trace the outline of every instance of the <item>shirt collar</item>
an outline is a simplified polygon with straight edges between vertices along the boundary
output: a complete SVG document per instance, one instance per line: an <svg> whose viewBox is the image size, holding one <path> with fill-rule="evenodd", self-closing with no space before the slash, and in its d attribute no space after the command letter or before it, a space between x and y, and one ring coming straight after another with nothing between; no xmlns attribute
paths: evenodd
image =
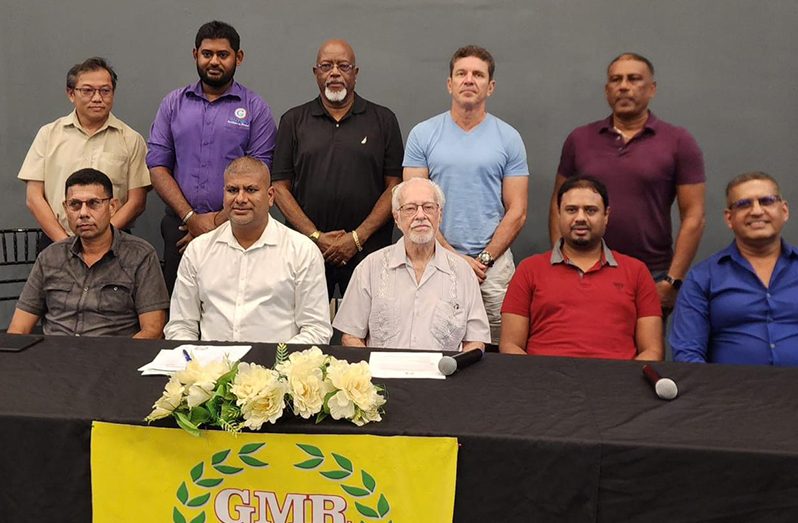
<svg viewBox="0 0 798 523"><path fill-rule="evenodd" d="M390 247L388 262L388 268L395 269L404 265L410 265L405 249L404 236ZM442 272L449 274L452 272L445 249L440 243L435 240L435 252L429 263Z"/></svg>
<svg viewBox="0 0 798 523"><path fill-rule="evenodd" d="M644 126L643 133L648 132L654 134L659 130L660 125L658 119L653 112L649 110L649 116ZM611 114L606 119L601 121L598 127L598 133L604 133L613 132L613 118Z"/></svg>
<svg viewBox="0 0 798 523"><path fill-rule="evenodd" d="M227 97L231 97L239 99L239 100L243 98L243 87L238 82L234 81L233 82L229 89L218 98L219 99ZM186 95L190 94L197 97L207 100L207 98L202 88L201 81L197 81L196 83L191 85L186 91Z"/></svg>
<svg viewBox="0 0 798 523"><path fill-rule="evenodd" d="M346 119L350 114L360 114L366 111L366 101L355 92L353 105L349 113L346 114L342 120ZM311 106L311 116L329 116L329 114L325 108L321 100L321 94L315 99L315 103Z"/></svg>
<svg viewBox="0 0 798 523"><path fill-rule="evenodd" d="M105 130L106 128L110 127L122 130L122 124L120 120L113 115L114 114L110 112L106 122L93 134L97 134ZM75 110L73 110L63 122L63 127L72 126L85 133L87 133L80 123Z"/></svg>
<svg viewBox="0 0 798 523"><path fill-rule="evenodd" d="M268 245L276 246L279 242L279 233L278 226L273 217L270 216L266 227L259 238L246 250L250 251ZM231 223L228 221L219 227L219 233L214 241L218 243L224 243L233 248L239 250L244 250L233 234Z"/></svg>
<svg viewBox="0 0 798 523"><path fill-rule="evenodd" d="M730 259L742 264L744 259L738 248L735 240L733 240L727 247L720 251L716 262L719 264ZM791 258L798 258L798 249L784 241L783 237L781 240L781 250L780 257Z"/></svg>
<svg viewBox="0 0 798 523"><path fill-rule="evenodd" d="M109 253L116 257L118 257L120 253L120 249L121 241L119 231L114 228L113 225L109 225L112 232L112 243L108 252L103 257L107 256ZM80 256L83 252L81 239L78 235L74 235L70 241L69 250L73 256Z"/></svg>
<svg viewBox="0 0 798 523"><path fill-rule="evenodd" d="M552 250L550 260L551 265L565 263L565 258L562 251L562 246L565 240L561 239L555 245ZM617 267L618 265L617 261L604 240L602 238L602 266L607 265L613 267Z"/></svg>

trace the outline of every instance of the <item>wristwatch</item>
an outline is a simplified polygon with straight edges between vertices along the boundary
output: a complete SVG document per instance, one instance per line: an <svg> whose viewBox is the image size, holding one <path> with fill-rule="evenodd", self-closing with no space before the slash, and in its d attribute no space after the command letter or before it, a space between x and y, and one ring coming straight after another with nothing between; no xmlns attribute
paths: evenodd
<svg viewBox="0 0 798 523"><path fill-rule="evenodd" d="M315 244L319 241L321 233L319 230L315 230L315 231L309 234L308 236Z"/></svg>
<svg viewBox="0 0 798 523"><path fill-rule="evenodd" d="M682 285L683 281L684 280L678 279L676 279L669 275L666 275L662 280L670 284L674 289L679 290Z"/></svg>
<svg viewBox="0 0 798 523"><path fill-rule="evenodd" d="M484 250L479 254L477 255L476 260L488 267L492 267L495 261L492 255L488 251Z"/></svg>

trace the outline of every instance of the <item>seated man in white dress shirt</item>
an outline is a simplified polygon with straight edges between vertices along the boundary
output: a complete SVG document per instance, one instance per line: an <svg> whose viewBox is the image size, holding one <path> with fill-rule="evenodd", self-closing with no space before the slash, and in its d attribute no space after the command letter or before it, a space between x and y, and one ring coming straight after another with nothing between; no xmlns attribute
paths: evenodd
<svg viewBox="0 0 798 523"><path fill-rule="evenodd" d="M398 185L394 191L392 204L394 219L404 235L398 242L373 253L356 267L333 325L342 332L342 345L455 351L481 348L490 340L490 331L476 276L468 263L460 256L446 249L436 240L445 201L443 193L435 183L425 178L413 178Z"/></svg>
<svg viewBox="0 0 798 523"><path fill-rule="evenodd" d="M269 211L274 199L274 190L270 185L270 175L265 163L251 157L241 157L230 163L224 174L224 212L229 215L229 222L193 240L188 246L181 261L171 302L170 319L164 330L167 339L278 342L302 344L327 344L332 336L323 257L310 239L270 218Z"/></svg>

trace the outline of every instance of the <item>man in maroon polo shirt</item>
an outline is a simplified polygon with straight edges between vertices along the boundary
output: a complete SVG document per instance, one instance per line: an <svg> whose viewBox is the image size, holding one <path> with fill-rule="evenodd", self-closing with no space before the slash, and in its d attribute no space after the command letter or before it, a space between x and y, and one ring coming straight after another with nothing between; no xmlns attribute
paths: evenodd
<svg viewBox="0 0 798 523"><path fill-rule="evenodd" d="M654 276L664 313L672 309L677 292L697 250L704 227L704 166L702 153L693 137L684 129L659 120L647 107L657 92L653 66L649 60L635 53L623 53L609 64L605 93L613 114L609 117L575 129L564 142L552 199L549 224L552 246L560 237L556 197L559 187L571 176L590 176L602 181L613 195L613 220L607 230L606 241L617 251L642 260ZM672 237L671 208L675 199L677 203L681 219L674 246Z"/></svg>
<svg viewBox="0 0 798 523"><path fill-rule="evenodd" d="M609 216L609 199L606 187L600 181L587 177L574 177L567 180L560 186L555 196L558 207L557 225L560 238L551 251L525 259L518 267L508 289L502 308L502 325L500 351L506 353L613 359L662 360L663 350L661 308L654 282L645 265L637 259L610 250L603 239Z"/></svg>

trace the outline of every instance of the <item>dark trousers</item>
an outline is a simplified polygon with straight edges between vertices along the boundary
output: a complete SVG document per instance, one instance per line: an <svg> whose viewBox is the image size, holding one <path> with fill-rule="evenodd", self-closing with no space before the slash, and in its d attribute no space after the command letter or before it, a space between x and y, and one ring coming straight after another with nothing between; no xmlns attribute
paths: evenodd
<svg viewBox="0 0 798 523"><path fill-rule="evenodd" d="M167 207L165 214L161 222L161 233L164 241L163 256L164 263L163 268L163 274L170 297L176 281L178 268L182 255L175 244L187 233L178 229L182 225L182 221L174 212L171 208Z"/></svg>

